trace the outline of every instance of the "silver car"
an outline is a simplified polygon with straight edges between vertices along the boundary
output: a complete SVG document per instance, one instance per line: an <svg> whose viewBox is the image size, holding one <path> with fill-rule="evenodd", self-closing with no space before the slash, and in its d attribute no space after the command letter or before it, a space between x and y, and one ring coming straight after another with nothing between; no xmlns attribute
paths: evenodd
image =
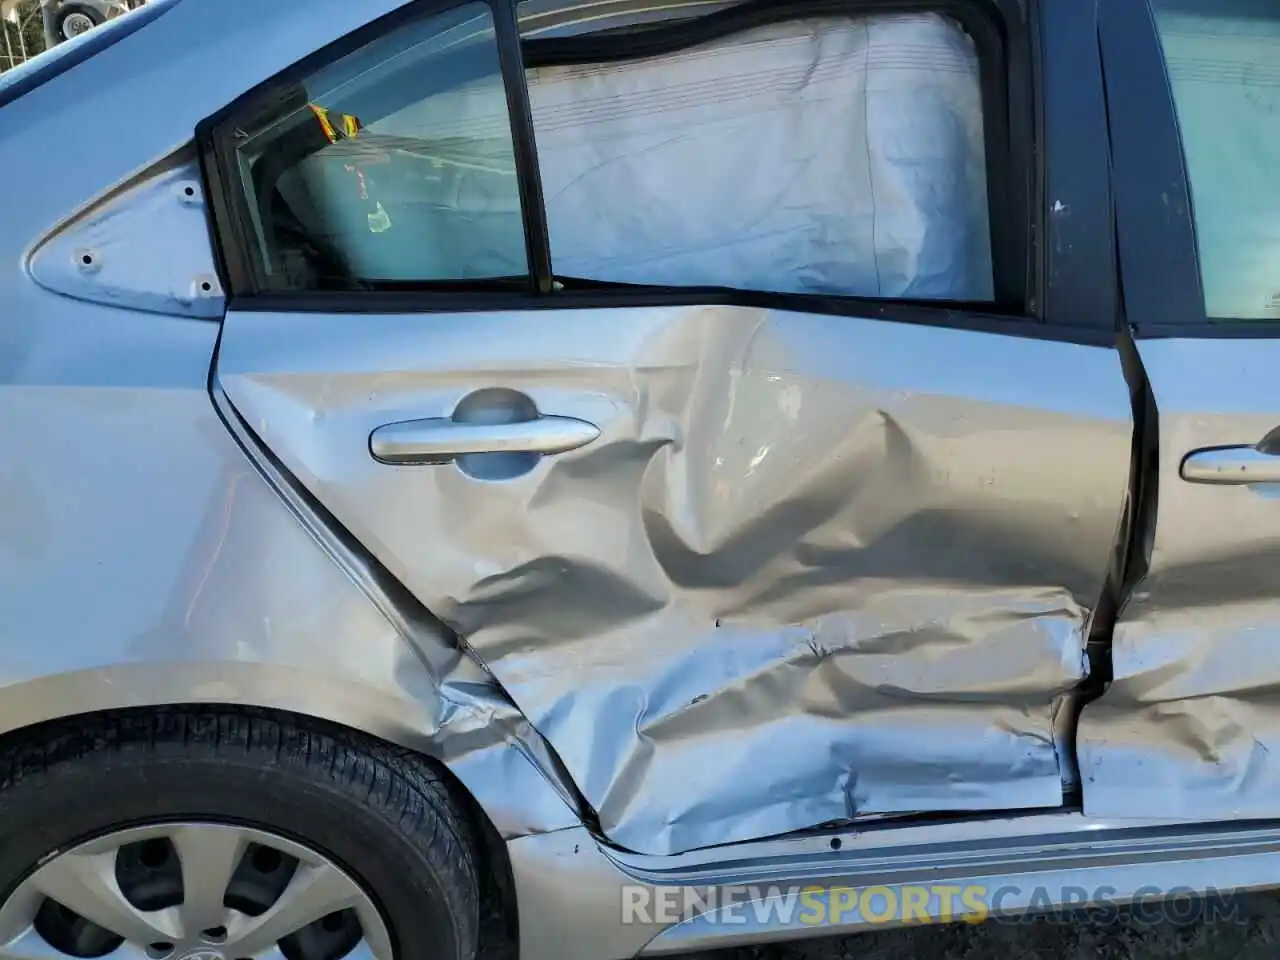
<svg viewBox="0 0 1280 960"><path fill-rule="evenodd" d="M1183 898L1221 905L1242 890L1280 885L1280 162L1280 8L1267 0L904 0L870 5L812 0L461 0L157 0L0 77L0 165L7 183L0 237L0 957L619 960L924 922Z"/></svg>

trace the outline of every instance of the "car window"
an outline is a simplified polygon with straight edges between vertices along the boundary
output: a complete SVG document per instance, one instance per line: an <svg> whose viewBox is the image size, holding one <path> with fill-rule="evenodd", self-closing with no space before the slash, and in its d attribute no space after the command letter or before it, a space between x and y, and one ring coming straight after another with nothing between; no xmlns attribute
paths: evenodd
<svg viewBox="0 0 1280 960"><path fill-rule="evenodd" d="M937 14L812 17L754 28L663 55L592 62L589 51L577 62L538 66L536 40L549 30L583 41L579 26L535 0L522 6L528 85L555 275L602 281L685 286L717 286L774 292L974 301L992 300L993 278L979 59L972 39L953 21Z"/></svg>
<svg viewBox="0 0 1280 960"><path fill-rule="evenodd" d="M0 107L37 88L140 29L174 6L179 0L151 0L147 5L112 19L95 28L57 45L15 67L0 74Z"/></svg>
<svg viewBox="0 0 1280 960"><path fill-rule="evenodd" d="M255 264L262 290L353 289L408 282L525 278L529 275L513 143L492 15L485 4L471 4L397 29L300 78L271 90L254 122L229 124L240 202L246 205L256 248Z"/></svg>
<svg viewBox="0 0 1280 960"><path fill-rule="evenodd" d="M1154 7L1180 128L1191 191L1206 315L1213 320L1280 320L1280 146L1280 4L1274 0L1155 0Z"/></svg>

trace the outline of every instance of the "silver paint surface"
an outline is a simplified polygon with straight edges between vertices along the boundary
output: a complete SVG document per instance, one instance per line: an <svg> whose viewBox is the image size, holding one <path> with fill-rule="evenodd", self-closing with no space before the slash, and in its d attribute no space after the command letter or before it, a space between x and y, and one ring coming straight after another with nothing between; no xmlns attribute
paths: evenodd
<svg viewBox="0 0 1280 960"><path fill-rule="evenodd" d="M1159 500L1149 571L1121 613L1112 644L1115 681L1102 698L1084 708L1077 738L1086 812L1100 816L1183 816L1205 818L1280 817L1280 576L1280 483L1214 484L1188 482L1179 475L1186 454L1203 448L1259 445L1280 423L1280 392L1277 388L1280 342L1268 339L1192 340L1141 341L1139 349L1159 410Z"/></svg>
<svg viewBox="0 0 1280 960"><path fill-rule="evenodd" d="M672 307L431 316L234 313L226 319L217 376L238 412L293 475L428 608L456 629L559 755L613 843L658 854L748 839L871 814L1057 806L1063 777L1054 745L1054 707L1083 677L1087 610L1098 598L1125 496L1131 430L1128 395L1114 351L961 331L747 308ZM386 422L446 416L476 390L523 393L540 412L595 423L602 435L593 443L493 481L450 465L392 466L368 455L369 433Z"/></svg>
<svg viewBox="0 0 1280 960"><path fill-rule="evenodd" d="M187 145L197 123L278 70L399 4L329 2L255 4L190 0L73 69L2 108L0 166L13 183L41 186L6 193L0 241L0 504L0 734L78 713L161 703L232 703L311 714L439 757L466 786L505 838L579 824L574 795L550 754L496 683L414 604L402 604L358 554L343 548L265 464L252 464L220 418L207 389L219 324L182 316L172 290L145 269L158 244L205 264L213 262L203 212L186 205ZM76 232L111 242L103 279L122 255L119 299L100 288L71 289L57 266ZM249 42L263 30L275 31L272 45ZM147 218L161 205L177 212L156 222Z"/></svg>
<svg viewBox="0 0 1280 960"><path fill-rule="evenodd" d="M236 703L289 710L328 719L443 757L508 835L574 822L575 815L530 761L537 748L520 745L528 727L499 688L444 635L422 623L401 630L297 518L242 453L216 415L204 386L218 328L214 324L84 308L31 289L21 300L39 310L40 324L23 325L30 363L0 382L0 448L23 452L0 468L0 732L72 713L157 703ZM80 353L92 343L90 363Z"/></svg>
<svg viewBox="0 0 1280 960"><path fill-rule="evenodd" d="M522 960L590 960L664 951L728 944L731 927L695 923L666 933L619 925L620 886L631 878L786 880L786 876L877 879L894 863L928 876L1070 883L1269 886L1277 875L1276 839L1265 832L1131 843L1109 860L1103 820L1040 818L843 831L845 850L868 850L867 874L821 856L827 834L665 857L666 852L917 805L1058 803L1069 691L1079 679L1088 608L1097 598L1123 501L1130 426L1123 379L1112 351L846 319L715 308L451 317L233 317L222 377L255 430L395 575L461 628L506 690L319 515L205 387L218 326L43 290L21 266L39 240L116 190L148 192L136 176L186 145L196 123L266 77L399 3L337 0L187 0L138 34L3 110L0 170L46 188L7 196L0 239L0 643L0 733L83 711L166 702L239 703L311 713L443 758L507 838L521 914ZM1119 816L1275 816L1277 526L1269 487L1186 485L1175 476L1182 453L1211 445L1254 445L1280 422L1272 385L1280 348L1266 341L1143 345L1161 409L1161 516L1150 576L1120 619L1113 689L1085 709L1079 740L1089 811ZM473 389L504 384L536 399L539 409L600 424L601 440L504 481L473 480L456 467L387 467L368 455L370 431L397 418L445 417ZM593 841L551 751L512 700L552 742L616 839L656 855L627 856ZM1078 831L1082 853L1037 859L1030 839ZM752 932L757 940L796 936L781 928Z"/></svg>
<svg viewBox="0 0 1280 960"><path fill-rule="evenodd" d="M226 307L208 238L203 188L194 150L185 150L169 158L121 192L93 206L45 240L29 261L30 275L46 289L76 298L133 310L220 319Z"/></svg>

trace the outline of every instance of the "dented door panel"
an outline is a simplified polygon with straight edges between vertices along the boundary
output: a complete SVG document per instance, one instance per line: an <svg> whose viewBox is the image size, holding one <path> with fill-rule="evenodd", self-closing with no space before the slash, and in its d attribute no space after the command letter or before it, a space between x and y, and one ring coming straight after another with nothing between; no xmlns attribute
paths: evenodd
<svg viewBox="0 0 1280 960"><path fill-rule="evenodd" d="M876 814L1058 806L1063 797L1054 730L1071 730L1057 712L1085 675L1084 645L1091 608L1101 594L1127 493L1132 425L1129 396L1114 349L861 319L724 305L421 315L229 313L224 330L217 379L248 425L337 519L468 643L562 758L613 842L633 850L665 854ZM389 465L372 456L369 438L382 426L410 421L516 424L537 416L567 417L598 428L600 436L564 453L474 452Z"/></svg>
<svg viewBox="0 0 1280 960"><path fill-rule="evenodd" d="M1273 818L1280 814L1280 647L1280 484L1194 483L1182 478L1184 460L1194 451L1227 446L1254 447L1280 424L1280 398L1274 373L1280 361L1280 342L1273 340L1169 340L1143 341L1138 346L1159 410L1159 500L1148 573L1136 588L1116 627L1112 647L1114 682L1102 698L1082 711L1078 743L1086 812L1098 816L1191 816L1199 818Z"/></svg>
<svg viewBox="0 0 1280 960"><path fill-rule="evenodd" d="M1111 817L1274 818L1280 813L1280 490L1275 429L1280 425L1280 362L1274 277L1276 189L1275 85L1269 78L1280 37L1280 13L1273 4L1242 0L1104 4L1101 31L1110 118L1117 234L1127 314L1149 394L1141 428L1145 476L1130 594L1119 614L1110 650L1115 682L1081 716L1077 745L1086 813Z"/></svg>

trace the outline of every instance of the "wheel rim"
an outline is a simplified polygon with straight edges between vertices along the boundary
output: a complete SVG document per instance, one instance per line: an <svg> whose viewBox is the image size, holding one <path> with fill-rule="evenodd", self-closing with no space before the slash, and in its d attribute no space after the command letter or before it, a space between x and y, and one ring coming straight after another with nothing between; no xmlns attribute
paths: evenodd
<svg viewBox="0 0 1280 960"><path fill-rule="evenodd" d="M58 854L41 864L0 906L0 958L108 957L117 960L363 960L393 960L390 935L371 899L345 871L315 851L275 835L251 828L203 823L177 823L117 831Z"/></svg>
<svg viewBox="0 0 1280 960"><path fill-rule="evenodd" d="M71 13L64 19L62 29L64 38L69 39L84 33L93 28L95 24L91 17L82 13Z"/></svg>

